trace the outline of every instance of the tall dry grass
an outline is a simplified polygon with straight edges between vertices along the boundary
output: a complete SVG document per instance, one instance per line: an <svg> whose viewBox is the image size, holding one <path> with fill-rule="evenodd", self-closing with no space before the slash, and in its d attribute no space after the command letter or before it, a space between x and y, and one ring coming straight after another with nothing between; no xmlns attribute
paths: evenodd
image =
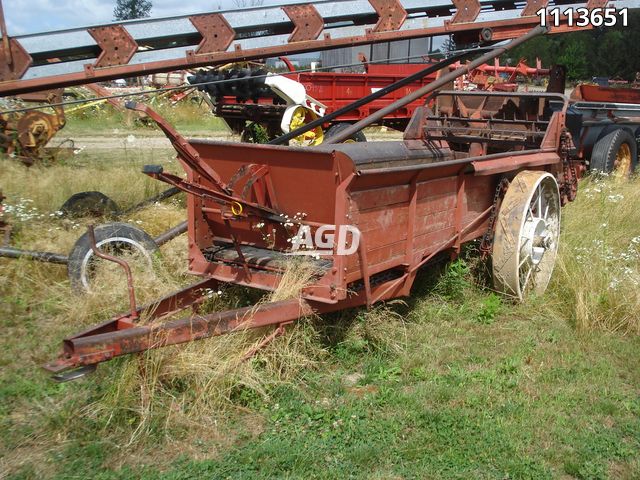
<svg viewBox="0 0 640 480"><path fill-rule="evenodd" d="M89 160L82 153L70 162L50 166L36 165L29 168L12 159L0 158L0 186L7 199L4 204L18 204L26 199L30 204L29 208L35 208L45 215L56 211L73 194L85 191L100 191L114 200L120 208L125 209L169 187L141 173L142 166L146 163L160 163L177 171L177 167L171 159L174 155L168 151L160 158L152 158L132 152L125 158L124 149L114 149L114 151L107 151L100 157Z"/></svg>
<svg viewBox="0 0 640 480"><path fill-rule="evenodd" d="M581 181L577 200L563 208L562 233L559 255L550 289L550 294L559 313L582 331L602 331L640 334L640 218L640 179L621 181L603 177L592 177Z"/></svg>
<svg viewBox="0 0 640 480"><path fill-rule="evenodd" d="M106 428L122 428L130 433L129 442L135 443L151 435L183 428L212 428L221 412L254 404L267 397L272 387L300 378L305 369L314 368L325 353L310 319L303 319L255 353L250 359L245 358L245 354L256 349L272 329L242 330L222 336L148 352L124 362L110 373L110 387L100 399L87 406L84 413L98 421L102 420ZM302 288L309 284L314 273L314 267L302 259L294 259L288 267L278 288L273 292L257 299L257 303L283 300L300 296ZM212 293L201 313L219 311L243 306L256 300L247 290L236 288L229 288Z"/></svg>

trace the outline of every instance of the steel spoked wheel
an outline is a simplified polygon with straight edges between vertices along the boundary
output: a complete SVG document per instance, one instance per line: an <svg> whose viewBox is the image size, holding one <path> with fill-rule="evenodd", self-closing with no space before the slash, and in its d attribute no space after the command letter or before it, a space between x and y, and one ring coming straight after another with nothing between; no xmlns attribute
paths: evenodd
<svg viewBox="0 0 640 480"><path fill-rule="evenodd" d="M550 280L556 260L560 231L560 199L557 181L550 173L536 171L525 171L518 174L511 183L502 202L497 219L492 258L492 268L495 289L522 301L530 293L538 295L544 293Z"/></svg>

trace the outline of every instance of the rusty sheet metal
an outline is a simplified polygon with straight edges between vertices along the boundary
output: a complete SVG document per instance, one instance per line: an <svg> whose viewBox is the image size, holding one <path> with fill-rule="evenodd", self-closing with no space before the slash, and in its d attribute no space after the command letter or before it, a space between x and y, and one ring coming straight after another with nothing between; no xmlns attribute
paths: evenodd
<svg viewBox="0 0 640 480"><path fill-rule="evenodd" d="M30 166L37 161L45 158L45 146L58 130L64 127L66 121L63 108L59 106L52 107L53 113L49 113L39 110L34 110L23 113L13 113L0 115L0 148L6 153L14 155L26 165ZM55 89L20 96L19 100L26 102L35 102L47 104L56 104L62 101L62 89Z"/></svg>
<svg viewBox="0 0 640 480"><path fill-rule="evenodd" d="M325 304L299 299L285 300L204 315L193 315L189 317L164 323L141 326L131 322L127 315L119 316L99 326L64 340L62 353L57 359L43 366L48 371L58 373L73 368L100 363L122 355L183 343L239 331L273 325L282 325L314 313L320 314L363 305L366 301L364 292L360 291L352 295L346 300L338 304ZM152 319L158 320L170 305L182 310L204 298L202 290L216 285L210 279L163 299L165 309L160 305L147 307ZM395 297L406 287L403 282L395 280L376 284L372 288L372 295L378 301ZM178 302L178 295L190 295L190 301Z"/></svg>
<svg viewBox="0 0 640 480"><path fill-rule="evenodd" d="M529 153L521 155L514 154L510 156L501 155L493 159L485 159L473 162L474 171L476 175L492 175L512 171L518 168L536 168L548 165L556 164L560 162L560 158L557 152L547 152Z"/></svg>
<svg viewBox="0 0 640 480"><path fill-rule="evenodd" d="M294 5L281 7L290 19L295 27L288 40L291 43L318 39L324 28L324 21L316 9L311 3L307 5Z"/></svg>
<svg viewBox="0 0 640 480"><path fill-rule="evenodd" d="M164 32L160 39L131 33L135 26L141 30L147 20L93 28L94 34L105 32L98 42L102 49L101 58L79 67L77 57L70 56L71 39L65 49L38 51L38 66L25 68L30 64L29 58L17 59L15 65L0 61L0 95L9 95L55 87L78 85L91 82L205 66L334 48L395 40L450 34L465 36L476 41L481 33L488 34L494 41L520 37L540 22L537 16L522 16L523 8L515 5L508 9L501 4L488 4L489 10L477 14L478 0L457 0L458 10L452 21L448 21L438 13L433 15L445 19L444 24L425 25L416 15L429 15L430 7L419 8L403 0L372 0L380 14L372 15L368 12L338 12L344 2L338 2L332 7L333 15L322 17L323 27L319 27L318 17L309 13L316 9L319 15L322 2L295 6L305 7L308 17L296 17L298 25L285 15L281 7L266 7L261 9L273 16L276 8L286 20L262 26L258 24L242 28L248 30L241 37L235 34L232 16L237 24L240 12L226 12L188 17L194 29L196 22L203 41L192 33L176 35L172 43L172 35ZM359 17L354 26L336 26L337 19L347 16ZM561 26L551 28L550 33L562 33L580 28L566 26L567 19L563 17ZM84 45L82 52L90 58L95 53L95 45ZM78 29L69 31L69 35L79 35L87 30ZM131 55L136 43L146 47ZM283 31L291 32L295 33L283 41ZM27 42L34 35L13 40ZM46 35L64 35L68 32L54 32ZM198 18L209 18L200 24ZM116 52L116 40L121 43ZM626 6L623 0L618 7ZM257 18L252 10L245 15L253 14Z"/></svg>
<svg viewBox="0 0 640 480"><path fill-rule="evenodd" d="M95 364L121 355L201 339L250 328L281 325L313 313L327 313L409 294L417 270L439 254L455 256L463 243L483 236L487 230L497 187L505 176L511 178L524 167L545 170L563 181L562 133L568 99L563 96L544 94L444 92L467 99L488 98L526 99L525 105L543 102L551 96L565 100L561 109L540 113L546 130L541 146L522 145L522 153L513 153L512 148L490 137L482 140L490 144L493 155L473 155L463 144L431 141L425 133L429 125L423 122L424 128L412 130L417 136L388 146L330 145L312 149L191 140L185 148L185 140L164 128L178 152L188 181L204 192L214 188L214 179L200 174L202 164L213 170L222 185L233 187L229 198L241 191L248 202L268 201L263 190L256 189L251 172L267 172L277 206L276 216L264 216L259 209L251 213L228 212L220 198L203 196L194 191L188 195L189 271L205 278L202 283L172 295L139 315L153 322L142 326L133 321L140 310L117 317L82 334L66 339L62 355L45 368L54 371ZM170 310L184 308L203 300L203 285L213 288L221 281L273 291L279 284L287 267L279 265L302 224L315 236L321 227L330 226L336 233L341 226L357 227L363 240L357 251L341 256L334 247L316 257L318 272L296 299L160 322ZM467 115L476 122L473 109L454 97L448 115ZM432 149L442 149L438 156L427 153ZM432 119L427 107L420 112ZM525 108L519 115L529 116L530 110ZM369 163L377 168L360 168ZM516 116L512 122L524 121Z"/></svg>
<svg viewBox="0 0 640 480"><path fill-rule="evenodd" d="M55 372L74 367L93 364L119 356L165 346L182 343L224 334L232 331L278 324L311 313L309 306L305 302L296 299L264 304L256 307L248 307L205 315L170 321L160 325L131 325L109 332L76 337L65 340L65 352L61 358L45 366L47 370Z"/></svg>
<svg viewBox="0 0 640 480"><path fill-rule="evenodd" d="M455 24L472 22L476 19L479 14L481 9L481 3L477 0L452 0L457 10L454 16L451 20L451 24Z"/></svg>

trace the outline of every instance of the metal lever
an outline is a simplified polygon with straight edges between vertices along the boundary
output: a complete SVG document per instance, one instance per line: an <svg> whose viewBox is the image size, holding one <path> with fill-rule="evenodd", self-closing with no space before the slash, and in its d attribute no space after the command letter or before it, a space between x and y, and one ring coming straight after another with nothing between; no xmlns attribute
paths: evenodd
<svg viewBox="0 0 640 480"><path fill-rule="evenodd" d="M135 296L135 292L131 270L129 265L125 260L105 253L99 250L96 244L95 234L93 225L89 225L88 228L89 239L93 253L100 258L116 263L122 267L125 271L127 279L130 306L131 312L130 319L134 320L139 318Z"/></svg>
<svg viewBox="0 0 640 480"><path fill-rule="evenodd" d="M190 143L181 135L160 115L148 106L131 101L127 101L124 106L128 109L140 112L152 119L165 134L178 154L181 160L192 169L213 183L218 190L227 195L231 193L221 178L215 170L201 160L200 155Z"/></svg>

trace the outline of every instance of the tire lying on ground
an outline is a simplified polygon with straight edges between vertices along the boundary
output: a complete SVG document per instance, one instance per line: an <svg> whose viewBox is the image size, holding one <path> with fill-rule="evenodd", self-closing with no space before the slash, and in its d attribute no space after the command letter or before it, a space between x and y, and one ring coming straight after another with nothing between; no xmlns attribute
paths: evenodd
<svg viewBox="0 0 640 480"><path fill-rule="evenodd" d="M119 210L118 205L110 198L104 194L98 191L87 191L77 193L68 198L60 208L60 211L65 215L71 217L82 217L88 215L98 217L116 214Z"/></svg>
<svg viewBox="0 0 640 480"><path fill-rule="evenodd" d="M590 171L611 174L622 177L628 177L635 169L638 162L638 156L636 140L632 134L623 128L618 128L605 135L596 142L593 148L590 161Z"/></svg>
<svg viewBox="0 0 640 480"><path fill-rule="evenodd" d="M99 225L94 228L96 244L100 251L116 256L131 254L138 256L151 268L153 255L158 251L158 246L150 235L140 228L125 223L116 222ZM76 242L69 256L67 267L70 281L73 289L79 293L85 293L91 291L91 280L98 262L108 262L99 258L93 253L88 231L76 241Z"/></svg>
<svg viewBox="0 0 640 480"><path fill-rule="evenodd" d="M347 123L338 123L331 125L325 134L325 138L328 139L339 134L351 125ZM359 131L348 138L341 143L367 142L366 137L362 131Z"/></svg>

